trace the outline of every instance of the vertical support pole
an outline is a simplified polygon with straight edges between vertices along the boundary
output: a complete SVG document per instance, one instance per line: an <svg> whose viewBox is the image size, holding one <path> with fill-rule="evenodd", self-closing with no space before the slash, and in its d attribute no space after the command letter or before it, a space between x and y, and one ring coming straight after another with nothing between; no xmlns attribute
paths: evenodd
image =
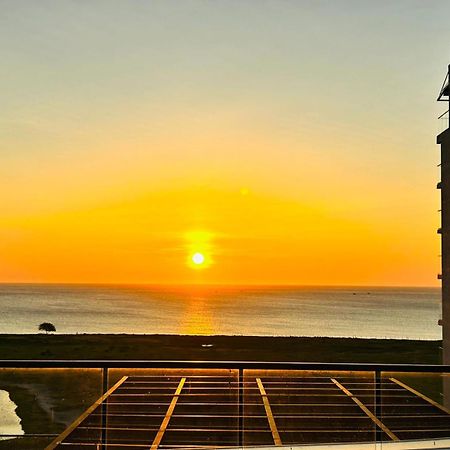
<svg viewBox="0 0 450 450"><path fill-rule="evenodd" d="M101 445L100 447L102 450L106 449L107 441L107 398L101 404ZM102 370L102 395L108 391L108 368L104 367Z"/></svg>
<svg viewBox="0 0 450 450"><path fill-rule="evenodd" d="M375 396L374 415L378 420L382 421L382 375L378 368L375 372ZM383 433L382 429L378 426L376 426L376 442L382 442Z"/></svg>
<svg viewBox="0 0 450 450"><path fill-rule="evenodd" d="M244 434L244 372L243 368L239 368L238 371L238 414L239 424L238 429L239 437L239 441L238 445L243 447L244 443L244 438L243 440Z"/></svg>

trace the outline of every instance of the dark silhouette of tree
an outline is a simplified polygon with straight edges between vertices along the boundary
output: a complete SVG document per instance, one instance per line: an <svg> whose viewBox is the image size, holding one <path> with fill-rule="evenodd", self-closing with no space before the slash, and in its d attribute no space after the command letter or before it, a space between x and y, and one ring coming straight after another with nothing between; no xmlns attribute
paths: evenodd
<svg viewBox="0 0 450 450"><path fill-rule="evenodd" d="M48 334L50 332L56 332L56 328L55 327L52 323L44 322L39 325L39 331L44 331Z"/></svg>

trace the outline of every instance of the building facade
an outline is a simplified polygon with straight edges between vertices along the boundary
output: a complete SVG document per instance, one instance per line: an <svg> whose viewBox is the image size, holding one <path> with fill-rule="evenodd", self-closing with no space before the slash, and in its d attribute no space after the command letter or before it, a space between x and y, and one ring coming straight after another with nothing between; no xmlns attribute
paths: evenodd
<svg viewBox="0 0 450 450"><path fill-rule="evenodd" d="M441 180L437 186L441 192L441 226L438 231L441 235L441 272L438 276L442 281L442 318L441 322L443 334L443 364L450 364L450 129L448 125L448 118L449 112L448 110L439 117L446 121L446 129L437 136L437 144L440 145L441 157ZM449 102L450 87L449 83L450 65L437 101Z"/></svg>

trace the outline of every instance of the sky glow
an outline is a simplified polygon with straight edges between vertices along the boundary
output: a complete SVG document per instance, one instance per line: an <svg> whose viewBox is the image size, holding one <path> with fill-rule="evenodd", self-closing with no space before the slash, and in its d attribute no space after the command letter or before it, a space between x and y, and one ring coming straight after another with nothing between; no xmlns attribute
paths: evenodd
<svg viewBox="0 0 450 450"><path fill-rule="evenodd" d="M450 59L449 1L214 1L86 1L3 1L0 22L0 49L5 70L0 73L2 106L0 184L0 282L205 283L343 285L436 285L439 268L439 194L434 188L438 180L437 116L444 110L434 102ZM204 254L203 270L192 270L192 254Z"/></svg>

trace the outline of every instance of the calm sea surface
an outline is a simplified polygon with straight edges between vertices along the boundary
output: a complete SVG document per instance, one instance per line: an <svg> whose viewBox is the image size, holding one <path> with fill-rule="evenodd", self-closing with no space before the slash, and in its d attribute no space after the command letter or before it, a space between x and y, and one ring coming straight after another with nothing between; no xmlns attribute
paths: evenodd
<svg viewBox="0 0 450 450"><path fill-rule="evenodd" d="M333 287L247 287L243 288L211 287L100 286L92 285L12 285L2 284L0 288L0 333L35 333L39 324L43 322L52 322L60 333L132 333L260 335L307 336L334 336L427 339L441 339L441 329L437 324L440 314L440 290L436 288L371 288Z"/></svg>

